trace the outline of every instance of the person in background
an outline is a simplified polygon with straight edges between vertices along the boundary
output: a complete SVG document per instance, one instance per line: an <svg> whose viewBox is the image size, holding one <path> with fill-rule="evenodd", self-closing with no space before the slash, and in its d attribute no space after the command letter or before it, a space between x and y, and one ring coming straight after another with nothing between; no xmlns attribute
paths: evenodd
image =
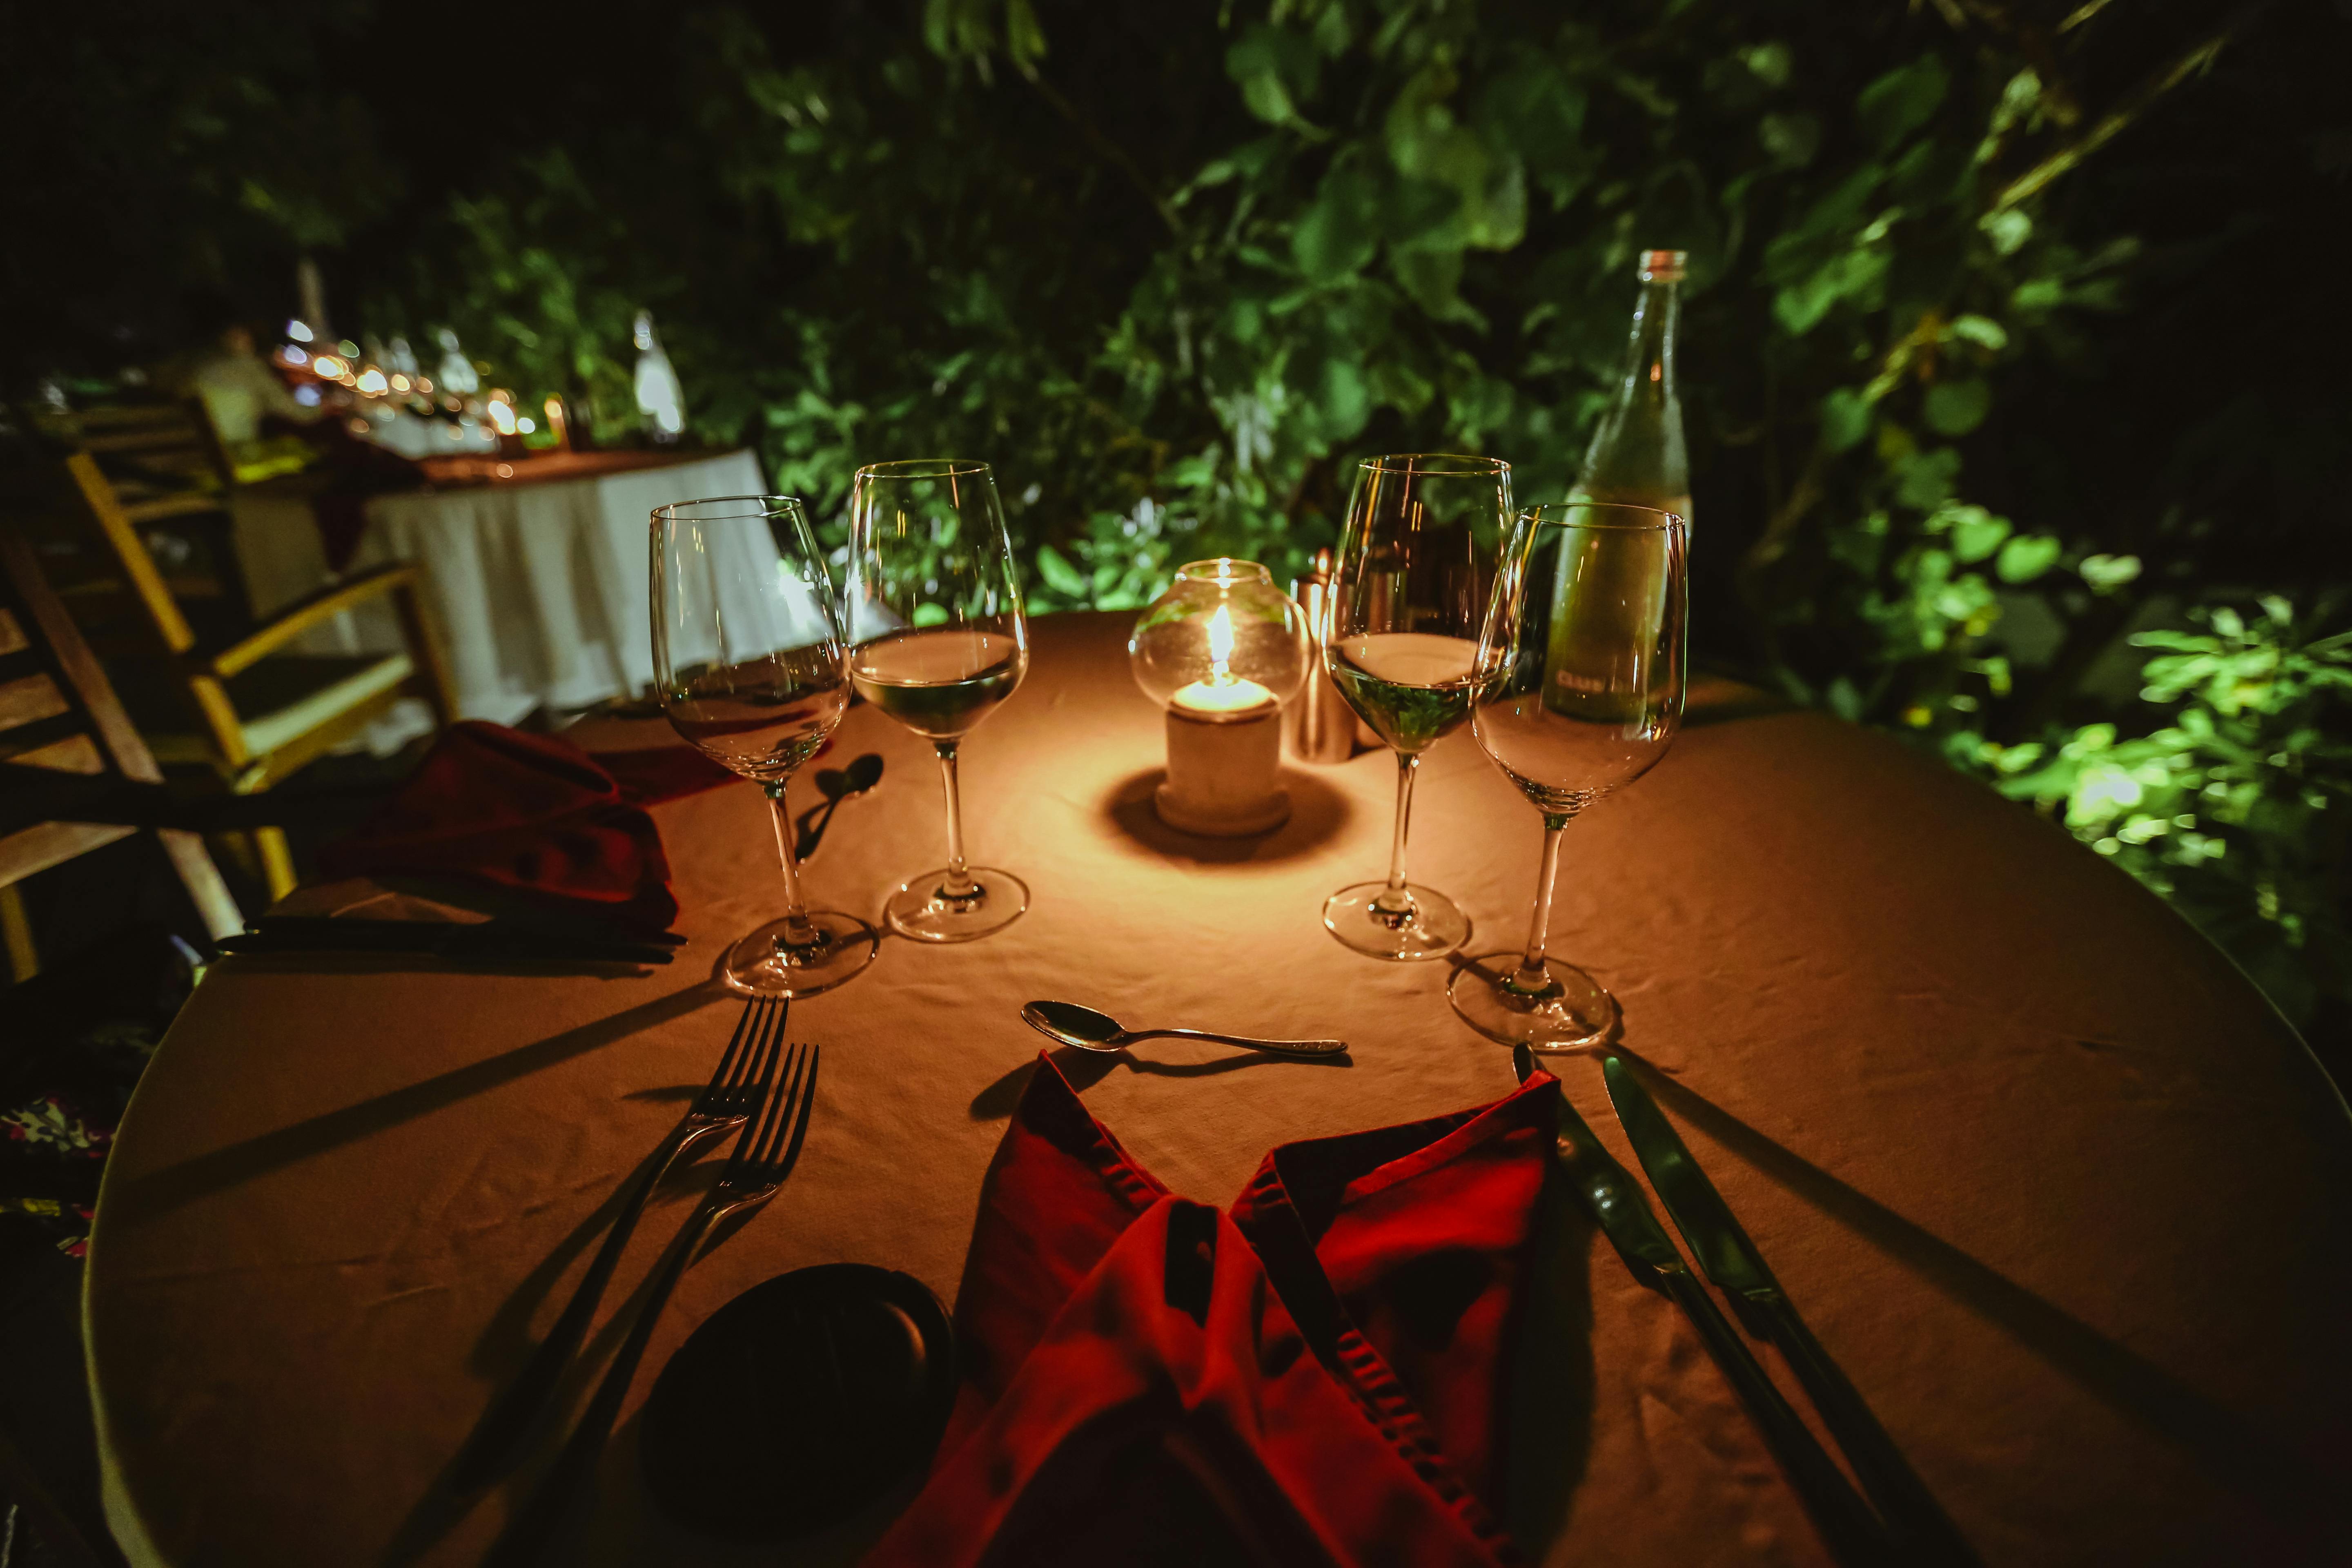
<svg viewBox="0 0 2352 1568"><path fill-rule="evenodd" d="M232 321L219 330L213 353L198 360L187 374L187 387L201 402L226 452L237 483L249 483L306 467L315 457L314 446L293 435L268 433L275 420L297 426L312 426L326 411L322 405L299 403L276 371L257 354L253 333L244 322Z"/></svg>

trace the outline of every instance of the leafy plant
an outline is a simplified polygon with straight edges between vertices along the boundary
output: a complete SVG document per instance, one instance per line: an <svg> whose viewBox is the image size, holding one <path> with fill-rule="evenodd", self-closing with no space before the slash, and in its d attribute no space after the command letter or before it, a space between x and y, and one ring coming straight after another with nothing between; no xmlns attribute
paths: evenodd
<svg viewBox="0 0 2352 1568"><path fill-rule="evenodd" d="M1464 448L1510 458L1523 502L1562 495L1617 373L1639 249L1688 250L1681 357L1696 504L1695 631L1707 662L1860 721L1890 727L2055 815L2199 920L2303 1020L2352 1001L2342 941L2341 738L2341 570L2310 559L2352 488L2352 400L2325 358L2294 350L2352 332L2352 295L2292 257L2309 214L2340 205L2352 152L2332 70L2346 23L2319 7L2231 10L1972 0L1873 10L1610 0L1568 11L1533 0L1233 0L1219 9L1032 0L887 0L773 18L739 4L644 19L633 50L582 49L533 94L443 79L395 20L352 6L289 8L265 47L220 32L25 54L26 100L82 116L144 96L156 121L91 124L89 189L152 147L170 150L144 247L217 285L239 258L317 250L351 316L383 336L452 323L508 385L570 396L600 440L631 438L628 321L650 307L686 384L695 438L751 445L838 545L850 472L877 458L951 451L993 462L1036 608L1137 607L1186 559L1234 552L1290 575L1336 534L1358 456ZM30 215L55 233L120 227L96 202ZM467 155L390 132L420 114L466 130ZM538 56L549 40L521 17L476 52ZM383 64L373 87L320 68L339 50ZM15 379L67 366L50 337Z"/></svg>
<svg viewBox="0 0 2352 1568"><path fill-rule="evenodd" d="M2352 700L2352 632L2312 639L2318 616L2299 618L2285 598L2265 596L2251 617L2226 605L2193 613L2207 631L2150 631L2131 637L2133 646L2161 651L2143 665L2141 700L2166 713L2160 728L2132 737L2109 721L2085 725L2042 742L2004 746L1964 733L1952 738L1957 760L1989 769L2002 794L2032 802L2178 906L2234 955L2291 1016L2306 1016L2352 973L2352 932L2344 921L2340 877L2352 805L2352 742L2345 739Z"/></svg>

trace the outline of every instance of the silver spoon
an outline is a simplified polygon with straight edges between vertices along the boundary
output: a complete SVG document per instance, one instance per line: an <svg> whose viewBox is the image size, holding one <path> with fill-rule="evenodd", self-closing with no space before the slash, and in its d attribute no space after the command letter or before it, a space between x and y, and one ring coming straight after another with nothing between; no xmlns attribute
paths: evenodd
<svg viewBox="0 0 2352 1568"><path fill-rule="evenodd" d="M1066 1045L1092 1051L1117 1052L1133 1041L1153 1037L1174 1037L1215 1042L1279 1056L1312 1058L1330 1058L1346 1052L1346 1042L1335 1039L1302 1040L1271 1040L1180 1028L1126 1030L1118 1021L1098 1011L1069 1002L1039 999L1024 1005L1022 1016L1032 1027Z"/></svg>

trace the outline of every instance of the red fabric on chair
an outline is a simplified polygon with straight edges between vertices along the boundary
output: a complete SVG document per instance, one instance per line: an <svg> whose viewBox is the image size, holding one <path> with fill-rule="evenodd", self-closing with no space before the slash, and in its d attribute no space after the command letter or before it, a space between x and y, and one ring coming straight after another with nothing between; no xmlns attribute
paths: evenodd
<svg viewBox="0 0 2352 1568"><path fill-rule="evenodd" d="M446 731L403 788L354 832L320 848L319 865L331 877L429 876L476 882L567 912L593 914L621 928L651 931L667 928L678 912L660 838L645 805L713 786L737 776L687 746L594 757L561 739L467 721Z"/></svg>
<svg viewBox="0 0 2352 1568"><path fill-rule="evenodd" d="M1286 1146L1270 1155L1229 1216L1167 1194L1087 1112L1049 1057L1042 1057L992 1166L957 1305L961 1396L925 1491L866 1562L871 1565L1177 1561L1192 1555L1276 1563L1496 1565L1518 1560L1491 1512L1500 1472L1500 1392L1556 1115L1554 1081L1540 1074L1496 1105L1394 1129ZM1183 1534L1176 1545L1150 1538L1155 1530Z"/></svg>

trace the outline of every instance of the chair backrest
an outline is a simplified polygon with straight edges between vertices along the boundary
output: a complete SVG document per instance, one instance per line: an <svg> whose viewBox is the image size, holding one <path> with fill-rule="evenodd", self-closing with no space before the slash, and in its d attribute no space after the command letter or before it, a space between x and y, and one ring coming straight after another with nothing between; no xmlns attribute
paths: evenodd
<svg viewBox="0 0 2352 1568"><path fill-rule="evenodd" d="M0 761L19 767L148 784L163 782L154 758L124 711L101 667L46 580L26 538L0 526ZM0 835L0 888L136 832L125 826L68 821L33 822ZM159 837L209 931L216 937L242 929L242 917L198 835L166 829Z"/></svg>
<svg viewBox="0 0 2352 1568"><path fill-rule="evenodd" d="M48 437L73 448L66 494L42 498L35 522L43 528L42 552L50 584L73 608L87 635L107 658L175 656L199 641L226 642L250 629L251 617L234 561L227 458L200 404L193 402L89 408L40 422Z"/></svg>

